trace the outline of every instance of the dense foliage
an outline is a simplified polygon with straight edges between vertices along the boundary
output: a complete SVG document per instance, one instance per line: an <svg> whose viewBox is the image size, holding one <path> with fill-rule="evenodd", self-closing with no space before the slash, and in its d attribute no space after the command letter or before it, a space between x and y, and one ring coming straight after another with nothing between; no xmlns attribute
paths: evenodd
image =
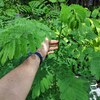
<svg viewBox="0 0 100 100"><path fill-rule="evenodd" d="M89 100L89 86L92 81L100 81L100 7L95 6L89 9L76 4L69 5L71 1L69 0L0 0L0 62L0 77L2 78L3 76L25 60L29 52L34 52L40 45L46 36L52 39L59 39L59 49L53 55L49 55L47 59L43 63L38 71L32 87L30 92L26 100Z"/></svg>

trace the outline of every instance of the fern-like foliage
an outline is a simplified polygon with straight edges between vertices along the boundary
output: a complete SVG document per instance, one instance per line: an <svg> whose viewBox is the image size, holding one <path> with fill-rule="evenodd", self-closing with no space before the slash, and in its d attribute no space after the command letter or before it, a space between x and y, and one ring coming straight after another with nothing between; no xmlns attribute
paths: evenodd
<svg viewBox="0 0 100 100"><path fill-rule="evenodd" d="M52 31L45 25L42 24L37 21L33 20L23 19L24 18L19 18L15 20L14 20L10 23L2 30L0 32L0 46L1 50L0 51L1 63L3 64L8 60L12 60L14 58L18 58L22 56L24 56L28 54L28 52L32 52L36 51L36 49L40 47L41 43L44 39L46 36L50 36Z"/></svg>
<svg viewBox="0 0 100 100"><path fill-rule="evenodd" d="M32 90L33 88L32 94L32 98L34 99L38 97L47 90L49 89L53 81L53 75L49 73L48 73L45 71L40 71L40 72L37 76L35 81L33 85L33 86ZM40 74L41 72L41 76Z"/></svg>
<svg viewBox="0 0 100 100"><path fill-rule="evenodd" d="M58 85L61 93L60 98L61 96L61 100L88 100L89 96L88 98L88 90L86 85L86 81L83 80L79 78L72 75L71 76L71 72L68 76L68 72L66 76L66 77L62 79L58 79Z"/></svg>
<svg viewBox="0 0 100 100"><path fill-rule="evenodd" d="M32 11L33 15L35 15L39 16L45 14L47 12L48 8L49 7L45 6L45 3L48 1L42 0L34 0L30 2L29 1L29 5Z"/></svg>
<svg viewBox="0 0 100 100"><path fill-rule="evenodd" d="M99 81L100 77L100 52L95 52L97 53L92 54L92 59L90 63L91 63L91 70L90 68L92 75L95 75L96 79L98 79Z"/></svg>
<svg viewBox="0 0 100 100"><path fill-rule="evenodd" d="M73 5L67 6L66 3L69 0L20 0L23 1L17 0L0 0L0 28L0 57L1 61L0 68L0 77L2 77L16 66L19 65L19 60L21 64L22 62L22 58L26 58L27 54L30 52L35 52L37 48L39 48L42 42L46 36L51 37L51 34L52 35L54 40L54 38L58 39L59 41L59 48L57 52L56 51L54 55L50 55L41 66L36 76L34 81L30 92L26 100L89 100L89 84L93 78L95 80L100 80L100 28L99 9L95 10L96 11L90 12L88 9L78 5ZM38 21L45 23L54 30L57 34L56 33L57 38L53 34L50 33L54 33L46 26ZM31 19L34 18L39 20L40 21L25 19L27 18L16 18L15 20L15 17L19 17L21 16L26 16ZM60 3L64 2L61 5L61 15L60 12ZM59 13L60 15L60 20L59 17ZM4 65L3 67L1 66Z"/></svg>

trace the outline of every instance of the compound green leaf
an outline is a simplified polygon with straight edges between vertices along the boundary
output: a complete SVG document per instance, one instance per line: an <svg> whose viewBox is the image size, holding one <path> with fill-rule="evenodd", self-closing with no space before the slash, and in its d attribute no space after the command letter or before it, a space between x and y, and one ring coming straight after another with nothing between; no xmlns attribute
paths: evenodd
<svg viewBox="0 0 100 100"><path fill-rule="evenodd" d="M68 5L62 4L61 5L61 11L60 18L62 22L66 23L68 21L68 17L72 16L70 14L71 9L69 8L71 7L66 6Z"/></svg>
<svg viewBox="0 0 100 100"><path fill-rule="evenodd" d="M61 80L62 79L58 80L58 84L61 94L60 98L61 96L61 100L88 100L89 99L88 96L88 92L86 88L87 88L84 80L79 79L81 78L77 78L74 76L71 76L67 77Z"/></svg>
<svg viewBox="0 0 100 100"><path fill-rule="evenodd" d="M92 16L94 18L96 18L100 12L99 13L99 9L95 9L92 13L91 17Z"/></svg>
<svg viewBox="0 0 100 100"><path fill-rule="evenodd" d="M53 3L57 2L57 0L48 0Z"/></svg>
<svg viewBox="0 0 100 100"><path fill-rule="evenodd" d="M3 55L1 60L1 64L4 65L8 57L8 44L4 47L3 51Z"/></svg>
<svg viewBox="0 0 100 100"><path fill-rule="evenodd" d="M10 43L9 52L9 56L8 56L10 60L12 60L15 54L15 49L16 45L15 40L12 40Z"/></svg>
<svg viewBox="0 0 100 100"><path fill-rule="evenodd" d="M15 42L16 42L15 53L14 58L18 58L21 57L22 53L21 52L21 43L20 39L16 39Z"/></svg>
<svg viewBox="0 0 100 100"><path fill-rule="evenodd" d="M34 99L40 95L40 82L38 81L36 85L34 87L32 93L32 98Z"/></svg>
<svg viewBox="0 0 100 100"><path fill-rule="evenodd" d="M70 7L75 10L75 11L78 15L83 22L87 16L88 11L81 6L79 5L72 4Z"/></svg>
<svg viewBox="0 0 100 100"><path fill-rule="evenodd" d="M27 54L28 50L28 43L27 38L23 37L20 38L21 44L21 50L23 55L25 56Z"/></svg>
<svg viewBox="0 0 100 100"><path fill-rule="evenodd" d="M29 47L31 52L35 52L36 50L36 44L37 46L36 42L38 41L35 41L34 36L31 34L28 35Z"/></svg>
<svg viewBox="0 0 100 100"><path fill-rule="evenodd" d="M92 56L92 60L90 61L91 67L90 69L93 76L94 75L98 81L100 78L100 52L96 52L98 53L94 53Z"/></svg>

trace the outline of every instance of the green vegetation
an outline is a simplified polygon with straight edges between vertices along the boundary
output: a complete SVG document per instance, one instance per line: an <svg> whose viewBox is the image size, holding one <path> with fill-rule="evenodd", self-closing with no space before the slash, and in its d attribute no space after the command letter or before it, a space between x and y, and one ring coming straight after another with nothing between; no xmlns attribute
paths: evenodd
<svg viewBox="0 0 100 100"><path fill-rule="evenodd" d="M93 80L98 81L100 80L100 7L93 7L93 10L74 4L67 6L68 0L0 0L0 62L0 77L2 78L3 76L25 60L29 52L34 52L40 45L46 36L51 39L55 39L59 40L59 49L53 55L49 55L47 59L43 62L38 72L29 94L26 100L89 100L89 86Z"/></svg>

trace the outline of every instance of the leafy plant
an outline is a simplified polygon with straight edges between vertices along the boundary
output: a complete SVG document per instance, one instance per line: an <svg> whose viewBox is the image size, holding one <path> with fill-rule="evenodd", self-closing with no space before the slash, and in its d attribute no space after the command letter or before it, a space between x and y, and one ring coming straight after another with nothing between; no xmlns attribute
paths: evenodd
<svg viewBox="0 0 100 100"><path fill-rule="evenodd" d="M95 18L97 18L95 17L100 18L100 13L99 15L100 11L100 7L98 8L93 10L91 17Z"/></svg>
<svg viewBox="0 0 100 100"><path fill-rule="evenodd" d="M49 55L47 59L43 63L39 69L35 79L32 86L31 90L26 100L89 100L89 86L93 80L98 81L100 80L100 25L99 12L99 8L95 9L92 12L88 9L78 5L73 5L67 6L66 3L69 0L21 0L21 2L18 0L1 0L0 3L0 39L0 57L1 61L0 66L0 77L2 77L11 70L15 68L14 66L18 66L27 56L29 52L35 52L38 47L40 47L41 43L46 36L55 39L59 39L59 49L53 55ZM61 8L60 6L61 3Z"/></svg>
<svg viewBox="0 0 100 100"><path fill-rule="evenodd" d="M27 52L35 52L37 48L39 48L42 41L43 41L47 34L47 32L49 37L51 34L51 30L46 26L34 20L31 21L26 19L21 18L17 18L19 19L16 19L10 23L1 31L0 32L0 44L1 52L0 50L1 63L4 64L8 59L11 60L15 57L16 58L21 58L19 57L27 55ZM42 27L39 26L43 25L42 26ZM39 39L40 38L42 39Z"/></svg>
<svg viewBox="0 0 100 100"><path fill-rule="evenodd" d="M65 2L66 0L49 0L50 2L55 3L55 2ZM68 1L68 0L67 0Z"/></svg>

